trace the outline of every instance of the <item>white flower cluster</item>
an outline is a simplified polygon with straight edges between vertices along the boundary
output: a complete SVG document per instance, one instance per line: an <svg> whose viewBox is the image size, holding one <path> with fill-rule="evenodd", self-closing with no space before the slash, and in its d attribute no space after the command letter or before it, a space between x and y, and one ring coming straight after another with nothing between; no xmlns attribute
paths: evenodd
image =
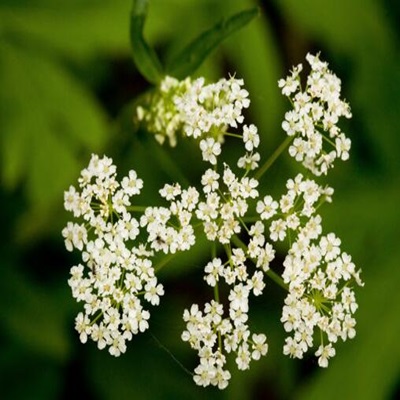
<svg viewBox="0 0 400 400"><path fill-rule="evenodd" d="M167 76L161 83L158 90L150 96L147 105L137 107L136 112L137 119L145 123L148 130L156 135L156 139L162 144L167 136L171 146L175 146L177 142L177 135L179 131L184 136L199 139L199 145L204 160L215 166L217 162L217 158L221 153L221 145L228 128L236 128L245 120L241 112L250 105L249 94L243 87L244 83L240 78L221 79L215 83L206 84L204 78L199 78L193 81L189 77L183 81ZM259 154L252 152L259 146L259 137L255 125L243 127L243 139L247 153L238 161L242 168L255 169L260 158Z"/></svg>
<svg viewBox="0 0 400 400"><path fill-rule="evenodd" d="M319 186L313 179L304 179L303 174L299 174L294 179L290 179L286 182L287 193L283 194L278 202L268 195L262 200L258 201L256 210L262 220L266 221L270 219L278 213L279 218L273 220L270 226L270 237L273 242L282 241L286 238L289 231L296 232L301 226L303 221L314 213L320 204L326 201L331 203L332 199L333 189L329 187L325 187Z"/></svg>
<svg viewBox="0 0 400 400"><path fill-rule="evenodd" d="M205 196L204 201L200 201L195 214L200 221L203 221L204 231L208 240L212 241L216 240L223 244L228 244L233 235L240 233L241 229L240 224L240 218L244 216L248 209L247 199L255 199L258 195L257 187L259 182L252 178L245 177L239 178L233 172L226 164L222 176L223 188L219 182L221 177L219 173L211 169L206 170L202 177L203 189Z"/></svg>
<svg viewBox="0 0 400 400"><path fill-rule="evenodd" d="M154 134L157 141L162 145L167 138L171 147L177 146L177 133L182 130L184 121L181 116L177 111L174 101L175 96L180 96L188 91L192 84L190 78L180 81L167 75L161 83L159 88L149 93L142 104L136 108L136 114L133 118L145 124L146 130Z"/></svg>
<svg viewBox="0 0 400 400"><path fill-rule="evenodd" d="M181 337L198 353L199 363L195 370L194 379L197 385L227 387L231 374L226 366L233 357L239 370L248 369L252 360L257 360L268 352L267 336L262 333L251 333L249 319L250 295L259 296L263 294L266 276L288 291L283 308L281 322L288 333L283 352L292 357L302 358L305 352L315 347L319 365L326 368L330 358L335 355L334 345L338 339L346 340L355 336L355 312L357 308L353 286L362 285L360 275L348 254L340 250L341 241L332 233L322 235L322 217L316 212L323 203L332 201L333 189L300 174L286 181L286 192L277 200L267 193L260 193L259 182L252 175L261 158L257 150L260 140L256 125L244 125L243 111L250 103L242 80L232 78L207 85L204 79L178 81L167 76L144 105L137 108L137 116L161 143L167 138L175 146L178 133L197 140L204 160L208 165L201 177L201 190L194 186L184 189L179 183L165 184L158 193L169 206L147 206L136 220L129 211L131 196L139 194L144 183L132 171L119 183L116 179L116 169L110 158L94 156L79 178L80 193L72 185L65 195L65 208L84 221L80 224L69 222L63 232L67 249L71 251L75 248L81 251L83 264L72 267L69 283L75 298L86 303L75 321L82 343L89 337L101 348L108 347L111 354L118 355L126 350L125 341L148 328L149 312L142 307L141 298L156 306L165 291L157 279L151 259L155 253L173 254L191 249L200 233L211 243L211 259L204 268L204 280L213 289L214 297L201 308L196 302L184 311L183 317L186 327ZM340 116L351 117L348 105L340 99L340 81L317 56L307 55L311 70L305 91L301 90L300 74L302 65L297 66L286 80L279 81L282 92L292 100L293 110L286 113L283 128L293 140L288 152L317 176L326 173L335 158L347 159L350 142L336 125ZM244 153L237 162L238 172L231 165L221 162L223 141L228 137L240 138ZM288 243L281 277L269 267L275 256L274 245L278 242ZM325 151L324 142L335 146L333 151Z"/></svg>
<svg viewBox="0 0 400 400"><path fill-rule="evenodd" d="M293 105L293 110L287 112L282 127L288 135L295 137L289 149L290 155L300 162L315 175L327 174L328 169L332 167L336 158L348 160L351 142L340 129L337 125L340 117L351 118L351 114L349 106L346 102L340 99L341 91L341 80L328 69L328 64L319 60L318 56L307 54L306 58L311 68L304 91L301 86L300 75L303 68L301 63L293 69L291 75L284 79L279 80L278 84L284 95L289 97Z"/></svg>
<svg viewBox="0 0 400 400"><path fill-rule="evenodd" d="M198 78L192 83L187 92L180 96L175 97L174 102L184 121L184 131L187 136L197 138L212 132L218 137L222 136L227 127L237 127L238 123L242 123L244 118L242 114L243 108L249 107L250 101L248 98L249 93L242 87L244 83L241 79L230 78L229 80L221 79L216 83L206 84L204 78Z"/></svg>
<svg viewBox="0 0 400 400"><path fill-rule="evenodd" d="M193 304L189 310L185 310L183 319L187 324L187 329L182 334L182 340L189 342L192 348L197 349L200 360L200 364L194 370L195 374L194 379L197 384L203 386L213 385L223 389L227 387L231 374L224 367L226 363L226 357L221 350L222 346L227 353L235 352L236 356L236 363L239 370L247 370L251 360L259 360L261 356L266 354L268 350L265 334L254 334L250 336L250 332L246 323L248 310L247 299L249 288L244 285L238 285L229 297L230 301L230 312L231 318L224 318L223 305L213 300L205 305L203 313L199 308L197 304Z"/></svg>
<svg viewBox="0 0 400 400"><path fill-rule="evenodd" d="M344 342L348 338L354 338L356 321L353 316L358 307L353 289L351 287L353 281L362 287L362 282L353 262L347 253L341 252L339 239L332 232L325 236L319 236L322 229L319 224L321 218L317 216L311 220L311 228L307 225L299 231L297 239L292 245L284 262L283 280L288 284L289 292L285 300L281 320L284 324L284 329L293 334L285 341L284 354L301 359L308 348L313 346L313 338L315 329L319 329L322 338L327 338L328 344L324 345L324 339L322 339L316 354L320 367L327 367L329 358L336 354L333 345L340 337Z"/></svg>
<svg viewBox="0 0 400 400"><path fill-rule="evenodd" d="M215 258L206 265L204 278L208 285L214 288L217 295L215 300L205 304L204 312L201 312L197 304L193 304L189 310L185 310L183 319L186 323L186 329L182 334L182 339L190 343L191 347L196 350L201 361L195 371L194 381L198 384L204 386L212 385L217 386L221 389L226 387L231 376L229 371L224 369L227 354L235 353L235 363L240 371L249 368L251 360L259 360L268 350L267 337L263 334L251 334L248 324L249 298L251 293L256 296L261 295L265 287L264 276L268 270L270 261L274 258L274 252L271 246L265 243L265 239L263 235L263 224L257 223L251 227L249 234L251 238L247 249L225 247L228 259L224 264L219 256ZM224 306L219 301L218 284L223 282L230 287L228 298L229 304L228 308L224 313ZM254 260L257 267L251 274L246 263L247 257Z"/></svg>
<svg viewBox="0 0 400 400"><path fill-rule="evenodd" d="M84 222L80 224L69 222L62 232L67 249L71 251L75 248L81 251L84 265L80 264L71 268L71 276L68 282L72 290L73 297L79 302L84 302L84 312L80 312L76 319L76 328L80 335L80 339L84 344L89 337L96 342L99 349L107 347L112 355L117 356L126 351L126 341L131 340L134 334L145 331L148 327L149 312L142 307L140 296L153 305L158 305L160 296L164 294L163 286L157 282L150 258L153 254L140 245L133 245L139 234L139 222L126 210L130 203L130 197L140 193L143 183L132 170L120 183L116 180L116 169L110 158L93 155L87 168L83 170L79 179L80 193L72 185L65 194L65 208L73 213L75 217L82 217Z"/></svg>
<svg viewBox="0 0 400 400"><path fill-rule="evenodd" d="M178 251L187 251L195 242L194 230L191 223L193 212L196 208L199 198L199 193L193 186L186 190L182 190L179 184L172 185L166 184L160 191L161 196L171 203L169 208L163 207L147 207L140 220L141 227L146 227L148 234L148 241L152 249L166 253L175 253Z"/></svg>
<svg viewBox="0 0 400 400"><path fill-rule="evenodd" d="M352 282L363 285L349 254L341 253L339 239L332 233L322 237L321 217L316 212L316 204L330 200L334 189L327 187L323 188L311 179L304 179L303 174L299 174L293 179L289 179L286 186L288 190L281 198L279 202L273 200L271 196L267 196L257 204L257 210L262 220L272 219L279 212L279 218L273 219L270 225L270 240L275 241L283 241L287 236L294 240L283 263L284 269L282 277L288 288L288 294L285 300L281 319L287 332L294 332L293 336L286 339L284 354L299 358L313 345L314 330L318 328L325 334L329 342L327 346L321 344L316 353L319 358L319 365L325 368L328 364L328 358L333 356L335 351L332 345L339 337L343 340L355 337L355 320L352 316L357 308L354 293L350 286Z"/></svg>

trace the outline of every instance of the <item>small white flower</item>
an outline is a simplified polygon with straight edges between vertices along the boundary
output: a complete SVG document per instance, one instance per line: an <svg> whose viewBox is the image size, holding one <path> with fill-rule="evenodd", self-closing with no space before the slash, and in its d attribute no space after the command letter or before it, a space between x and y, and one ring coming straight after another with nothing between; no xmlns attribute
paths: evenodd
<svg viewBox="0 0 400 400"><path fill-rule="evenodd" d="M139 179L135 171L131 170L132 171L129 171L128 177L124 177L121 182L121 185L125 192L128 196L138 195L143 187L143 180Z"/></svg>
<svg viewBox="0 0 400 400"><path fill-rule="evenodd" d="M318 358L318 362L319 366L324 368L328 367L329 359L335 356L336 352L331 343L327 344L329 345L323 346L322 343L315 354Z"/></svg>
<svg viewBox="0 0 400 400"><path fill-rule="evenodd" d="M252 337L252 350L251 357L255 360L259 360L261 356L263 356L267 353L268 349L268 344L266 343L267 337L263 334L253 334Z"/></svg>
<svg viewBox="0 0 400 400"><path fill-rule="evenodd" d="M243 127L243 142L245 143L245 147L247 151L251 152L259 146L260 140L259 136L257 132L257 127L253 124L249 126L245 125Z"/></svg>
<svg viewBox="0 0 400 400"><path fill-rule="evenodd" d="M235 360L238 368L240 370L244 370L249 369L249 365L251 360L251 354L249 350L249 345L248 347L247 343L243 343L238 349L237 354L237 356Z"/></svg>
<svg viewBox="0 0 400 400"><path fill-rule="evenodd" d="M146 292L144 298L148 301L153 305L159 305L160 301L160 296L164 295L164 289L162 284L157 284L157 279L153 276L147 283L144 288L145 292Z"/></svg>
<svg viewBox="0 0 400 400"><path fill-rule="evenodd" d="M164 186L159 192L162 197L169 201L174 199L181 194L181 189L180 185L176 183L175 185L165 184Z"/></svg>
<svg viewBox="0 0 400 400"><path fill-rule="evenodd" d="M202 156L204 161L208 161L209 162L213 165L217 165L217 156L222 153L221 152L221 145L212 138L208 138L200 141L200 148L202 151Z"/></svg>
<svg viewBox="0 0 400 400"><path fill-rule="evenodd" d="M117 358L121 353L125 353L126 349L125 339L123 337L118 331L114 331L112 335L112 338L111 345L109 349L109 353Z"/></svg>
<svg viewBox="0 0 400 400"><path fill-rule="evenodd" d="M87 315L86 315L81 312L77 315L75 322L75 327L78 332L80 335L80 340L82 343L86 343L88 336L91 334L92 328L90 324L90 320Z"/></svg>
<svg viewBox="0 0 400 400"><path fill-rule="evenodd" d="M222 276L223 272L223 267L221 259L217 258L215 258L205 266L205 272L206 274L204 278L210 286L214 287L218 281L219 280L219 276Z"/></svg>
<svg viewBox="0 0 400 400"><path fill-rule="evenodd" d="M286 235L287 226L286 221L282 219L277 219L279 220L275 220L271 223L270 230L270 236L271 240L276 241L282 241L285 239Z"/></svg>
<svg viewBox="0 0 400 400"><path fill-rule="evenodd" d="M288 355L292 358L296 358L301 359L303 358L303 352L299 343L292 338L293 337L290 337L286 338L285 343L283 350L283 354Z"/></svg>
<svg viewBox="0 0 400 400"><path fill-rule="evenodd" d="M208 169L203 175L201 179L201 182L204 188L204 193L209 193L218 189L219 185L218 180L220 176L217 172L211 169Z"/></svg>
<svg viewBox="0 0 400 400"><path fill-rule="evenodd" d="M263 201L258 201L257 204L256 210L258 214L260 214L261 219L266 220L270 219L271 217L275 215L278 208L278 203L270 196L268 195L264 197Z"/></svg>

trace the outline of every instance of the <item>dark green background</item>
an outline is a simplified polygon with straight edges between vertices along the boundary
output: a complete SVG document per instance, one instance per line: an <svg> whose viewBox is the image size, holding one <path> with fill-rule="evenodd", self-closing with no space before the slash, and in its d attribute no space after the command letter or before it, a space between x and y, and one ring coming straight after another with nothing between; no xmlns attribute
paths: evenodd
<svg viewBox="0 0 400 400"><path fill-rule="evenodd" d="M229 39L205 62L198 74L214 80L230 73L244 79L252 101L248 118L258 125L262 138L262 154L265 160L284 138L280 124L287 106L277 87L277 79L286 75L291 65L303 61L307 51L319 51L342 80L344 96L351 104L354 118L343 126L353 143L351 161L338 164L327 180L336 190L333 203L322 210L326 232L333 231L342 238L343 247L363 270L365 287L357 291L359 302L357 338L339 346L328 370L317 369L315 359L291 360L283 356L284 330L278 321L284 294L271 283L255 305L252 318L256 327L267 332L270 348L268 357L253 363L250 371L234 373L228 390L196 388L190 375L170 356L165 347L190 370L197 364L194 353L180 339L183 309L195 301L206 301L212 294L201 279L201 268L209 255L202 244L168 265L161 276L167 291L160 307L153 311L149 333L141 334L129 344L127 354L117 359L97 350L93 343L81 345L72 324L79 307L71 297L67 282L70 266L79 260L79 255L66 253L60 232L69 217L62 207L63 190L75 181L93 151L112 155L123 171L135 167L146 183L142 202L151 202L162 181L186 178L175 171L175 162L192 183L202 167L194 161L200 158L191 145L181 145L172 151L156 146L149 136L132 133L130 102L148 87L131 62L129 43L130 0L0 0L0 227L0 397L4 399L71 399L80 394L88 399L355 399L371 400L394 399L399 393L400 351L400 182L399 178L400 122L400 12L397 0L307 0L257 1L245 0L152 0L145 34L164 60L217 20L259 3L262 15ZM295 166L284 157L261 183L266 191L277 192Z"/></svg>

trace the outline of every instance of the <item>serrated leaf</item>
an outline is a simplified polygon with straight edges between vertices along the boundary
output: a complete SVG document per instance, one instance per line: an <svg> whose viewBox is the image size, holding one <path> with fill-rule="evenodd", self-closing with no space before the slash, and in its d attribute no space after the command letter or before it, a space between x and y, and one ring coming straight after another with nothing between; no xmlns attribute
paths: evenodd
<svg viewBox="0 0 400 400"><path fill-rule="evenodd" d="M148 0L134 0L131 14L130 25L130 34L133 59L137 68L144 77L150 82L154 84L158 83L162 77L162 68L156 53L148 44L145 40L143 35L143 31L148 8Z"/></svg>
<svg viewBox="0 0 400 400"><path fill-rule="evenodd" d="M258 8L254 8L238 13L226 20L222 20L210 29L204 32L185 47L181 53L180 53L169 62L166 68L168 74L177 78L182 79L194 73L196 70L213 50L225 39L241 28L245 26L259 14Z"/></svg>

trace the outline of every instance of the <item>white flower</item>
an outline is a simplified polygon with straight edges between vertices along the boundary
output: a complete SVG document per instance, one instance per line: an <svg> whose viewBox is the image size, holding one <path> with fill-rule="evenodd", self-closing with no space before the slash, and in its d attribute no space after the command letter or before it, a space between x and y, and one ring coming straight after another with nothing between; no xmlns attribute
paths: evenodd
<svg viewBox="0 0 400 400"><path fill-rule="evenodd" d="M100 350L104 349L106 346L111 344L111 337L109 329L106 328L103 323L98 324L94 323L92 327L91 337L93 341L97 342L97 345Z"/></svg>
<svg viewBox="0 0 400 400"><path fill-rule="evenodd" d="M239 370L244 370L249 369L249 365L251 360L251 354L249 350L249 345L248 347L247 343L243 343L238 349L237 354L237 356L235 360Z"/></svg>
<svg viewBox="0 0 400 400"><path fill-rule="evenodd" d="M278 208L278 203L270 196L268 195L264 197L263 201L258 201L257 204L256 210L258 214L260 214L261 219L266 220L270 219L271 217L275 215L276 211Z"/></svg>
<svg viewBox="0 0 400 400"><path fill-rule="evenodd" d="M125 338L124 340L123 336L116 331L114 331L112 335L111 345L109 349L109 353L117 358L121 353L125 353L126 349Z"/></svg>
<svg viewBox="0 0 400 400"><path fill-rule="evenodd" d="M267 337L263 334L253 334L252 337L252 350L251 357L255 360L259 360L261 356L263 356L267 353L268 349L268 344L266 343Z"/></svg>
<svg viewBox="0 0 400 400"><path fill-rule="evenodd" d="M255 170L259 165L260 158L260 154L256 152L251 154L247 153L244 156L240 157L237 164L239 168L243 168L247 170Z"/></svg>
<svg viewBox="0 0 400 400"><path fill-rule="evenodd" d="M342 134L335 138L336 151L337 155L337 156L341 158L344 162L345 161L349 159L349 152L351 145L351 139L347 138Z"/></svg>
<svg viewBox="0 0 400 400"><path fill-rule="evenodd" d="M285 239L287 226L286 221L282 219L277 219L279 220L275 220L271 223L270 230L270 236L271 240L276 241L282 241Z"/></svg>
<svg viewBox="0 0 400 400"><path fill-rule="evenodd" d="M138 178L136 173L134 170L130 170L132 171L129 171L128 177L124 177L121 182L121 185L124 190L125 193L129 196L138 195L143 187L143 180L139 179Z"/></svg>
<svg viewBox="0 0 400 400"><path fill-rule="evenodd" d="M257 296L261 295L263 290L265 286L265 284L263 281L263 275L261 271L256 271L253 275L250 282L250 286L252 289L255 296Z"/></svg>
<svg viewBox="0 0 400 400"><path fill-rule="evenodd" d="M320 346L315 354L318 358L318 362L319 366L324 368L328 367L329 359L336 355L335 349L333 348L331 343L329 343L329 344L325 346L321 345Z"/></svg>
<svg viewBox="0 0 400 400"><path fill-rule="evenodd" d="M211 169L207 169L205 173L203 175L201 179L201 182L204 188L204 193L209 193L218 189L219 185L218 180L220 176L217 172Z"/></svg>
<svg viewBox="0 0 400 400"><path fill-rule="evenodd" d="M301 347L298 342L293 339L292 337L288 337L287 339L286 337L285 344L283 350L283 354L288 355L292 358L296 358L301 359L303 358L303 352Z"/></svg>
<svg viewBox="0 0 400 400"><path fill-rule="evenodd" d="M253 124L249 126L245 125L243 127L243 142L245 143L245 147L247 151L251 152L252 151L259 146L260 140L259 136L257 132L257 127Z"/></svg>
<svg viewBox="0 0 400 400"><path fill-rule="evenodd" d="M248 304L249 288L240 283L241 284L236 285L230 292L228 299L230 300L230 307L235 310L240 310L246 313L248 312Z"/></svg>
<svg viewBox="0 0 400 400"><path fill-rule="evenodd" d="M87 315L86 315L81 312L77 315L75 322L75 327L78 332L80 335L80 340L82 343L86 343L88 336L91 334L92 328L90 324L90 320Z"/></svg>
<svg viewBox="0 0 400 400"><path fill-rule="evenodd" d="M300 83L299 80L298 76L302 69L302 65L300 64L294 68L293 69L291 76L289 76L285 79L280 79L278 82L278 86L282 89L282 93L283 95L288 96L295 92L298 88Z"/></svg>
<svg viewBox="0 0 400 400"><path fill-rule="evenodd" d="M202 360L201 358L201 363L197 366L195 370L194 369L195 374L193 378L196 384L200 386L206 387L210 384L212 379L216 378L216 370L214 366L208 361L207 361L203 358Z"/></svg>
<svg viewBox="0 0 400 400"><path fill-rule="evenodd" d="M146 292L144 298L148 301L153 305L159 305L160 300L160 296L164 295L164 289L162 284L157 284L157 279L153 276L146 284L144 288L145 292Z"/></svg>
<svg viewBox="0 0 400 400"><path fill-rule="evenodd" d="M181 188L179 184L177 183L173 185L167 184L164 185L164 186L159 192L162 197L169 201L174 199L181 194Z"/></svg>
<svg viewBox="0 0 400 400"><path fill-rule="evenodd" d="M223 268L221 260L222 259L216 258L210 262L206 265L205 270L206 274L204 278L210 286L215 286L223 272Z"/></svg>
<svg viewBox="0 0 400 400"><path fill-rule="evenodd" d="M222 153L221 152L221 145L212 138L208 138L200 141L200 148L202 151L202 156L204 161L208 161L209 162L213 165L217 165L217 156Z"/></svg>
<svg viewBox="0 0 400 400"><path fill-rule="evenodd" d="M287 136L292 136L296 133L300 131L300 127L298 122L299 118L299 117L298 113L293 110L292 110L285 113L285 119L282 123L282 129L289 135Z"/></svg>
<svg viewBox="0 0 400 400"><path fill-rule="evenodd" d="M342 133L337 125L340 117L350 118L351 114L348 104L340 99L341 85L341 80L329 70L327 63L319 60L319 56L308 54L306 58L311 67L311 71L307 78L307 85L304 92L300 85L299 73L302 69L301 63L285 80L281 79L277 84L282 89L282 93L290 98L293 105L293 110L288 111L282 124L282 128L289 136L293 136L294 140L289 148L289 154L316 175L326 174L333 165L336 158L349 159L350 140ZM336 140L323 140L324 134ZM334 150L329 149L333 144Z"/></svg>
<svg viewBox="0 0 400 400"><path fill-rule="evenodd" d="M340 253L340 247L341 241L334 233L330 233L326 236L323 236L320 241L319 246L320 246L322 255L325 256L325 261L330 261L337 257Z"/></svg>

